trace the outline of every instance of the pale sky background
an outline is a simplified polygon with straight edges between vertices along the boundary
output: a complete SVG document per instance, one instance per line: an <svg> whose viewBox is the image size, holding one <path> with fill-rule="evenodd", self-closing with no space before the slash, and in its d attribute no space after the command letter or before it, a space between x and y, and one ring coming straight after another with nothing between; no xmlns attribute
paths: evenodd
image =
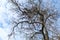
<svg viewBox="0 0 60 40"><path fill-rule="evenodd" d="M13 6L11 6L12 4L7 2L7 0L0 0L0 40L8 40L8 36L6 35L8 35L10 30L9 31L10 25L10 20L13 16L14 14L13 14L11 10L10 12L10 8ZM55 2L53 3L55 4L57 9L60 11L60 0L55 0L51 2ZM60 26L60 17L57 22L58 26ZM23 2L25 0L22 0L19 2ZM46 1L47 0L43 1L46 2ZM14 13L16 13L15 11ZM17 15L15 15L15 16L16 16Z"/></svg>

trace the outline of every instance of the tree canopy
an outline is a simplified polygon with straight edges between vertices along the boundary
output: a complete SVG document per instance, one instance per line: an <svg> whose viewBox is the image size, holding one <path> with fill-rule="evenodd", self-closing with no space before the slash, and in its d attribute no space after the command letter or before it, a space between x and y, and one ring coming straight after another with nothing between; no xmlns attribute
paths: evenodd
<svg viewBox="0 0 60 40"><path fill-rule="evenodd" d="M48 5L46 5L47 7L42 6L44 5L43 0L27 0L27 2L25 4L21 4L17 0L10 0L13 4L16 5L17 8L13 10L18 11L19 13L17 13L18 15L17 17L19 18L15 20L14 18L12 22L14 23L12 25L15 25L12 27L12 32L9 35L10 38L13 35L15 36L14 34L18 33L18 32L21 33L21 32L25 33L27 35L27 39L26 40L40 40L41 37L41 40L51 40L52 38L50 39L50 35L49 34L50 32L49 31L53 32L54 33L58 30L56 30L55 23L56 21L58 16L58 11L54 8L54 6L52 7L52 5L49 2L47 2ZM17 31L19 31L17 32ZM30 37L28 38L28 37ZM55 32L54 32L55 31ZM53 39L54 39L54 38Z"/></svg>

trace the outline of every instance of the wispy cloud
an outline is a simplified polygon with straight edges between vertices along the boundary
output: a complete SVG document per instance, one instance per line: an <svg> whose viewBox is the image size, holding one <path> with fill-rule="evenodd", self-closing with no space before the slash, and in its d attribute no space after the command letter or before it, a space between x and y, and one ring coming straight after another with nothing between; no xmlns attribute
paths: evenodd
<svg viewBox="0 0 60 40"><path fill-rule="evenodd" d="M0 38L3 40L8 40L8 35L7 37L8 32L3 28L0 28Z"/></svg>
<svg viewBox="0 0 60 40"><path fill-rule="evenodd" d="M10 18L9 17L9 13L6 11L8 11L6 7L7 3L6 5L7 1L8 0L0 0L0 40L8 40L9 27L9 22ZM10 16L11 16L11 15L10 14Z"/></svg>

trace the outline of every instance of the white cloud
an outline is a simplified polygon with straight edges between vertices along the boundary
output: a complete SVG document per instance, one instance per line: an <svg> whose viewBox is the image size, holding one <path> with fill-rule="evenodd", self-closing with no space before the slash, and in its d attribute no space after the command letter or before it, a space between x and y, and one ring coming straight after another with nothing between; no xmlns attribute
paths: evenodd
<svg viewBox="0 0 60 40"><path fill-rule="evenodd" d="M8 35L7 37L8 32L3 28L0 28L0 38L3 40L8 40Z"/></svg>
<svg viewBox="0 0 60 40"><path fill-rule="evenodd" d="M9 26L8 21L9 23L10 18L8 17L9 15L8 11L6 7L7 3L6 5L7 1L8 0L0 0L0 24L1 22L2 26L0 26L0 40L8 40L8 36L9 30L10 29ZM10 14L10 16L11 16L11 15Z"/></svg>

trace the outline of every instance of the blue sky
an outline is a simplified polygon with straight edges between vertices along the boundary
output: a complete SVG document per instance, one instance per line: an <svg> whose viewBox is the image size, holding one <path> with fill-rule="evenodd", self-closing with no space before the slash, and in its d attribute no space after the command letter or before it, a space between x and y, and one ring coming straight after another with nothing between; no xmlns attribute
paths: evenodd
<svg viewBox="0 0 60 40"><path fill-rule="evenodd" d="M7 0L0 0L0 40L7 40L8 38L8 36L7 36L10 30L9 31L10 25L10 21L14 14L12 13L14 12L9 9L13 6L11 6L12 4L7 2ZM56 7L60 12L60 0L55 0L53 1L51 2L57 6ZM60 19L59 17L57 22L58 26L60 26ZM23 2L24 0L20 1L18 2ZM45 0L44 0L45 2L47 1ZM14 13L16 13L15 11ZM55 3L53 3L53 2L54 2ZM15 14L15 16L16 16L16 15Z"/></svg>

